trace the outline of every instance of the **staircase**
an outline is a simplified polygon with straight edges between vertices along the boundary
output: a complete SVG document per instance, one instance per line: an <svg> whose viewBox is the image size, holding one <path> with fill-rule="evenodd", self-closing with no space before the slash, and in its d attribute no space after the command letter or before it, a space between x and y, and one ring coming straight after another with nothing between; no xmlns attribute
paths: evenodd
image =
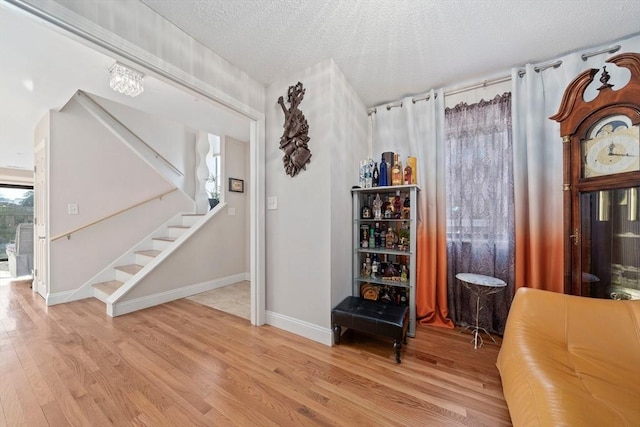
<svg viewBox="0 0 640 427"><path fill-rule="evenodd" d="M135 284L137 273L150 271L156 263L152 263L156 258L171 250L180 236L184 235L189 229L204 218L204 214L182 214L173 222L180 222L176 225L165 225L120 258L121 264L110 267L108 272L103 272L101 276L112 276L109 280L99 282L92 285L94 297L105 303L109 297L124 286L128 289Z"/></svg>

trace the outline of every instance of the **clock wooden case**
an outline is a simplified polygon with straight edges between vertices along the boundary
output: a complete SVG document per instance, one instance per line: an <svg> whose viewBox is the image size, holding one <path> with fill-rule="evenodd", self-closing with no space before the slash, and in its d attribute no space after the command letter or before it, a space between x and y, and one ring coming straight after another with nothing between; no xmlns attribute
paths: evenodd
<svg viewBox="0 0 640 427"><path fill-rule="evenodd" d="M619 299L640 299L640 221L638 217L638 194L640 185L640 53L623 53L606 60L610 64L601 69L589 69L577 76L566 88L558 113L549 118L560 123L560 132L563 143L563 168L565 255L565 293L586 296ZM628 69L632 75L627 83L609 83L610 75L605 68L618 66ZM585 90L594 80L600 72L600 84L597 96L588 102L584 98Z"/></svg>

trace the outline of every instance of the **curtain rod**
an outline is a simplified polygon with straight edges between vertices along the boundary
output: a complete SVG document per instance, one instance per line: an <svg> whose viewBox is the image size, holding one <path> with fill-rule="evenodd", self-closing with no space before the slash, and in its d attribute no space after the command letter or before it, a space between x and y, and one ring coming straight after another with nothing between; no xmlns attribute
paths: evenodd
<svg viewBox="0 0 640 427"><path fill-rule="evenodd" d="M511 76L506 76L491 80L458 89L443 93L445 96L449 96L460 93L504 82L510 80ZM581 55L582 60L585 61L591 57L606 53L612 54L618 51L621 47L621 45L615 45L611 47L587 53ZM550 68L559 68L562 64L562 59L554 62L534 67L534 71L538 73ZM419 101L431 99L429 94L421 98L413 98L412 101L414 104ZM402 101L398 104L390 104L386 106L387 110L397 107L402 107ZM526 74L526 70L519 70L517 74L519 78L522 77ZM368 115L377 113L377 107L368 110ZM434 97L437 98L437 92Z"/></svg>
<svg viewBox="0 0 640 427"><path fill-rule="evenodd" d="M511 76L506 76L498 78L491 80L484 80L483 82L472 85L458 89L452 90L444 93L445 96L449 96L477 89L486 87L492 85L502 83L511 80Z"/></svg>
<svg viewBox="0 0 640 427"><path fill-rule="evenodd" d="M491 80L484 80L483 82L447 92L444 93L445 96L448 96L476 89L481 88L500 83L511 80L511 76L506 76L498 78ZM412 98L412 103L414 104L420 101L427 101L431 98L430 94L423 97L417 98ZM386 105L387 112L388 111L393 108L399 107L403 107L403 103L402 102L395 104L390 104ZM377 113L377 107L367 111L368 115L375 114ZM434 98L437 98L438 93L434 93Z"/></svg>
<svg viewBox="0 0 640 427"><path fill-rule="evenodd" d="M585 61L589 58L601 54L605 53L612 54L618 51L621 47L621 45L615 45L613 47L596 51L590 53L586 53L581 55L582 60Z"/></svg>

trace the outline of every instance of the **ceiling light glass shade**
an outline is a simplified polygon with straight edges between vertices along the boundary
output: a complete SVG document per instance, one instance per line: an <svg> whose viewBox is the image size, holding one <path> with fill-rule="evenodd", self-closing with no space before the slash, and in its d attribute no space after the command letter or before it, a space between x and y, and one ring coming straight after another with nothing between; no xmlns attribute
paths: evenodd
<svg viewBox="0 0 640 427"><path fill-rule="evenodd" d="M117 92L133 97L138 95L143 92L143 79L144 75L141 73L116 62L109 70L110 74L110 87Z"/></svg>

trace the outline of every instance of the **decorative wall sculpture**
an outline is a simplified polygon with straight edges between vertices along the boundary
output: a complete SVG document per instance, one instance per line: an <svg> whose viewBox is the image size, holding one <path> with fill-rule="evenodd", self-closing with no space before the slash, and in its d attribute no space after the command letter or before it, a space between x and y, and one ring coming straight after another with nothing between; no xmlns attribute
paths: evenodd
<svg viewBox="0 0 640 427"><path fill-rule="evenodd" d="M278 102L282 109L285 115L284 126L284 130L280 140L280 149L284 151L283 162L286 173L293 177L302 169L306 169L306 164L310 163L311 153L308 147L309 138L308 133L309 127L306 119L304 115L298 108L305 94L305 90L302 83L298 82L295 86L288 87L288 97L287 101L290 105L289 109L286 107L282 96L279 97Z"/></svg>

